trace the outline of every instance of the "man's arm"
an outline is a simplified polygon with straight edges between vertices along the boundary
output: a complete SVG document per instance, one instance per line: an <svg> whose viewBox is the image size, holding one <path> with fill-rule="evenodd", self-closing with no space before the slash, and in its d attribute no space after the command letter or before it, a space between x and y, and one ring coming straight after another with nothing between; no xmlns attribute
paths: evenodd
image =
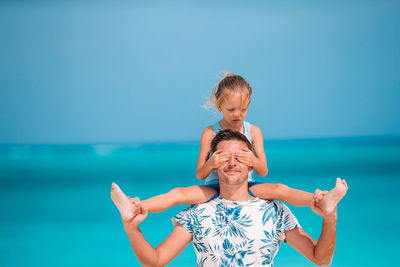
<svg viewBox="0 0 400 267"><path fill-rule="evenodd" d="M323 224L321 234L319 240L317 242L300 228L296 228L285 232L286 242L308 259L314 263L321 266L329 266L332 260L334 252L336 240L336 213L330 215L323 219Z"/></svg>
<svg viewBox="0 0 400 267"><path fill-rule="evenodd" d="M300 228L296 228L285 232L286 242L308 259L317 265L328 266L331 264L334 252L336 241L336 233L337 213L335 208L334 212L328 215L323 216L322 215L322 211L316 207L316 203L327 193L317 190L314 195L314 200L312 206L312 210L317 214L323 217L323 223L321 233L318 243Z"/></svg>
<svg viewBox="0 0 400 267"><path fill-rule="evenodd" d="M133 251L143 266L164 266L175 258L189 245L192 240L192 236L181 224L177 224L171 234L156 248L152 247L147 241L139 228L139 224L147 217L147 209L140 204L136 205L141 209L141 212L129 222L124 222L124 227L130 241Z"/></svg>

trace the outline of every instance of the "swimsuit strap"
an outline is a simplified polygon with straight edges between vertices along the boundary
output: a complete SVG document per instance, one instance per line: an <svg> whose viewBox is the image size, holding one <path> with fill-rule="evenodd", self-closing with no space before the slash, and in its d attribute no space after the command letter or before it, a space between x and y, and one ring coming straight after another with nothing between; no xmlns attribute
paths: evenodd
<svg viewBox="0 0 400 267"><path fill-rule="evenodd" d="M244 134L248 139L250 142L251 144L252 142L250 128L251 130L251 126L249 122L245 121L243 121L244 130Z"/></svg>
<svg viewBox="0 0 400 267"><path fill-rule="evenodd" d="M222 130L222 129L218 121L217 122L213 124L213 127L215 135L220 131Z"/></svg>

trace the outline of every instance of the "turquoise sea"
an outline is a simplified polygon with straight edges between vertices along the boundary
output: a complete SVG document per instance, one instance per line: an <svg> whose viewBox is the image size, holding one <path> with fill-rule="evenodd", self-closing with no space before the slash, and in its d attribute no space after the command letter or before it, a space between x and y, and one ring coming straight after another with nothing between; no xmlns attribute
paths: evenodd
<svg viewBox="0 0 400 267"><path fill-rule="evenodd" d="M182 143L110 144L80 145L0 145L0 266L140 266L131 249L117 211L110 199L110 186L113 181L119 184L123 190L131 196L137 195L143 199L177 187L201 184L195 177L196 162L199 147L197 142ZM365 137L359 138L269 141L265 143L269 169L268 177L257 180L274 183L279 182L295 188L312 191L317 188L328 189L333 188L336 176L345 178L349 186L348 193L339 205L338 212L337 245L332 266L398 266L399 234L400 143L400 137ZM142 225L142 230L151 244L158 245L172 230L171 218L185 207L179 206L158 214L150 214ZM315 238L319 236L322 220L309 209L289 206L305 230ZM275 261L275 266L315 266L286 244L282 244ZM196 259L192 244L168 266L195 266Z"/></svg>

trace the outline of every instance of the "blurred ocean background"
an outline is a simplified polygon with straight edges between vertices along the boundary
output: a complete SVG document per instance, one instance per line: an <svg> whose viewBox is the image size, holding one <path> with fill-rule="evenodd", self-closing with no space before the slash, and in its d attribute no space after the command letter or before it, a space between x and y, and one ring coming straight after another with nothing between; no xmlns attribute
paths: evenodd
<svg viewBox="0 0 400 267"><path fill-rule="evenodd" d="M140 266L131 249L117 210L110 199L110 184L116 181L129 196L138 196L144 199L167 191L173 188L201 184L195 179L196 162L199 148L197 142L171 143L100 144L92 145L0 145L0 261L2 266ZM348 193L338 207L337 245L332 266L398 266L397 252L400 248L398 240L400 217L398 212L400 180L400 139L391 137L371 137L365 138L308 139L304 140L265 141L270 173L265 177L257 180L283 184L312 192L317 188L328 189L333 188L336 176L345 178L349 186ZM186 206L178 206L162 213L150 214L141 227L149 242L154 246L158 245L173 229L170 219ZM313 238L318 238L321 227L321 218L312 213L310 209L289 206L305 229ZM275 261L275 266L315 266L286 244L282 244ZM168 266L194 266L196 259L192 244Z"/></svg>

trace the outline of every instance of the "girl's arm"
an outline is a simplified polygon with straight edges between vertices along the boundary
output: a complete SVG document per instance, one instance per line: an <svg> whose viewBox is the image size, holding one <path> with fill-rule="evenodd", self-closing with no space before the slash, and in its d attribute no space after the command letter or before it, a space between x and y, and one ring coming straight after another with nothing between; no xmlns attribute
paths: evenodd
<svg viewBox="0 0 400 267"><path fill-rule="evenodd" d="M217 168L229 160L230 156L229 152L224 152L220 150L215 151L209 159L209 154L211 147L211 142L215 135L212 126L208 126L203 132L201 138L200 145L200 149L197 167L196 175L199 180L205 179L211 172L215 168Z"/></svg>
<svg viewBox="0 0 400 267"><path fill-rule="evenodd" d="M264 177L267 175L268 171L266 156L265 154L263 141L263 136L261 131L260 128L254 125L251 125L251 130L253 143L253 147L255 151L256 156L254 161L253 163L253 167L256 173L262 177Z"/></svg>
<svg viewBox="0 0 400 267"><path fill-rule="evenodd" d="M264 177L267 175L268 171L265 153L264 151L263 138L261 131L257 126L251 124L251 132L252 142L255 154L253 154L250 150L246 148L241 152L236 153L235 155L239 161L253 168L258 175Z"/></svg>
<svg viewBox="0 0 400 267"><path fill-rule="evenodd" d="M200 142L200 148L198 160L196 173L196 177L200 180L204 179L210 174L213 169L208 159L211 145L211 141L215 134L214 133L212 126L208 126L210 127L205 128L202 134Z"/></svg>

